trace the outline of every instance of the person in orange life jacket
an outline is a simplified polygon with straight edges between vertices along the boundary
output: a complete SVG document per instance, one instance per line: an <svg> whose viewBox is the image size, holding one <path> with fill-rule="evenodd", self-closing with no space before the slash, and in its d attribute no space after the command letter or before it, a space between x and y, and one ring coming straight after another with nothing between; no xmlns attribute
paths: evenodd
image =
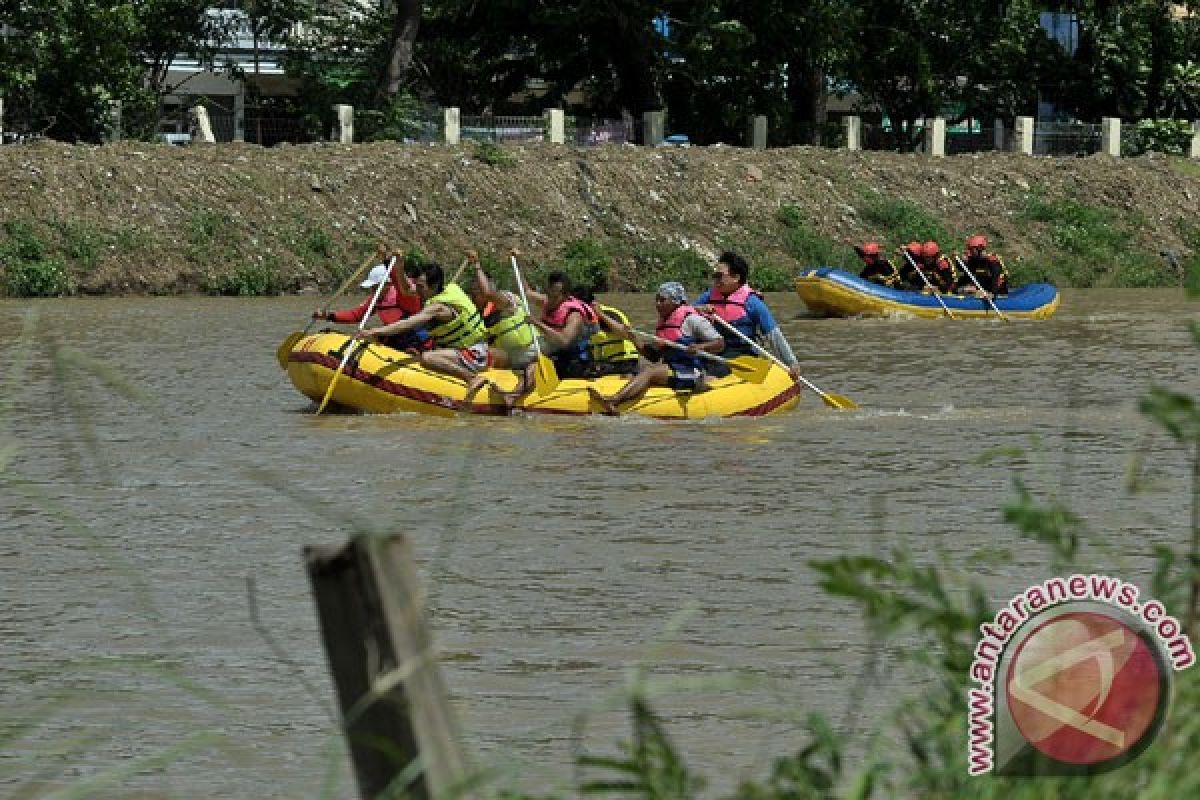
<svg viewBox="0 0 1200 800"><path fill-rule="evenodd" d="M656 292L655 303L658 319L656 334L659 338L685 345L686 350L663 346L632 331L627 325L613 325L621 336L634 342L642 354L651 360L662 359L659 363L649 364L642 369L614 395L606 397L593 387L588 390L610 415L618 413L618 406L641 395L649 386L666 386L679 390L703 391L707 389L703 362L697 352L719 353L725 349L725 341L711 322L686 303L686 291L680 283L671 281L661 284Z"/></svg>
<svg viewBox="0 0 1200 800"><path fill-rule="evenodd" d="M538 292L525 284L530 301L542 305L541 315L534 318L534 323L542 334L543 350L552 358L560 378L579 378L585 375L589 358L588 338L598 329L598 321L594 312L590 307L571 294L569 280L563 272L555 271L548 276L545 293Z"/></svg>
<svg viewBox="0 0 1200 800"><path fill-rule="evenodd" d="M760 294L750 288L747 282L749 267L745 259L736 253L727 251L721 255L712 272L712 287L701 292L694 304L695 311L705 315L719 317L751 340L763 339L769 349L786 365L793 380L799 380L800 366L790 346ZM742 355L759 355L752 347L727 331L725 355L730 358ZM721 367L712 374L728 374L727 368Z"/></svg>
<svg viewBox="0 0 1200 800"><path fill-rule="evenodd" d="M925 288L925 284L917 273L912 263L920 264L922 247L921 242L913 240L903 247L895 250L900 278L900 284L895 288L921 291Z"/></svg>
<svg viewBox="0 0 1200 800"><path fill-rule="evenodd" d="M921 257L919 264L921 270L935 290L942 293L952 293L956 290L957 278L957 271L949 260L945 256L941 255L939 246L936 241L931 240L924 243L921 248ZM921 288L925 289L924 281L918 275L916 280L921 281Z"/></svg>
<svg viewBox="0 0 1200 800"><path fill-rule="evenodd" d="M429 262L422 265L414 281L415 289L424 304L422 310L407 318L376 328L368 328L358 332L355 338L372 339L383 336L405 333L423 327L427 328L435 349L423 351L417 355L422 366L457 377L466 383L490 364L490 357L486 340L486 329L479 312L463 290L455 283L446 283L443 269L438 263Z"/></svg>
<svg viewBox="0 0 1200 800"><path fill-rule="evenodd" d="M863 279L890 288L898 288L901 280L899 271L889 260L882 256L881 249L877 242L872 241L860 246L853 246L856 252L864 262L864 267L858 276Z"/></svg>
<svg viewBox="0 0 1200 800"><path fill-rule="evenodd" d="M420 270L416 263L405 263L403 270L394 267L390 285L384 290L374 310L383 324L389 324L405 318L421 310L422 302L412 285L412 280ZM362 321L370 306L373 294L353 309L323 311L313 311L313 319L322 319L340 324L356 324ZM390 337L380 343L400 350L418 351L428 348L430 341L427 332L421 328L404 334ZM359 284L361 288L373 290L388 275L386 249L380 249L384 262L373 267L364 281Z"/></svg>
<svg viewBox="0 0 1200 800"><path fill-rule="evenodd" d="M964 267L970 271L989 298L999 295L1007 295L1009 290L1007 269L998 255L987 253L988 241L983 235L973 235L966 241L966 252L963 258ZM978 293L974 284L968 276L959 289L965 293Z"/></svg>
<svg viewBox="0 0 1200 800"><path fill-rule="evenodd" d="M527 390L525 369L535 361L538 352L533 341L536 332L529 320L519 298L511 292L498 289L486 274L476 251L468 251L467 257L474 267L475 278L468 291L469 296L481 315L488 334L486 342L488 347L489 366L499 369L511 369L520 373L520 379L515 389L501 394L509 406ZM466 401L491 381L481 375L475 375L467 385Z"/></svg>

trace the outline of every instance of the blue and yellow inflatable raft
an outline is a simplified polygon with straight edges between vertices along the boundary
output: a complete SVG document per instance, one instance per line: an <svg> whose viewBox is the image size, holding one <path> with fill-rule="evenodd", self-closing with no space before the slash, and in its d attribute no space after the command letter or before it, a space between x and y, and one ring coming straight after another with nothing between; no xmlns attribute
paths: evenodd
<svg viewBox="0 0 1200 800"><path fill-rule="evenodd" d="M835 268L824 267L804 270L795 280L796 291L809 310L818 315L832 317L904 317L939 318L948 316L936 297L929 293L888 288L862 279L850 272ZM1059 291L1051 284L1035 283L1016 288L1007 295L995 298L996 307L1008 318L1044 319L1052 315L1060 305ZM955 318L996 318L996 313L985 300L969 295L945 294L939 296Z"/></svg>

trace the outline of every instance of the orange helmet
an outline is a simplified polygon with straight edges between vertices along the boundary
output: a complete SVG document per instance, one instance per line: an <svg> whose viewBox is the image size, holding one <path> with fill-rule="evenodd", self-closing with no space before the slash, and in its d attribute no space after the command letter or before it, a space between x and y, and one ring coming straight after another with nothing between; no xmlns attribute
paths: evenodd
<svg viewBox="0 0 1200 800"><path fill-rule="evenodd" d="M922 247L920 242L913 240L908 243L904 248L910 255L917 256L921 255Z"/></svg>
<svg viewBox="0 0 1200 800"><path fill-rule="evenodd" d="M877 242L871 241L873 242L868 242L861 247L861 251L862 255L878 256L881 252L880 246Z"/></svg>
<svg viewBox="0 0 1200 800"><path fill-rule="evenodd" d="M968 249L977 248L986 248L988 244L986 237L982 235L974 235L969 237L966 243Z"/></svg>
<svg viewBox="0 0 1200 800"><path fill-rule="evenodd" d="M937 257L940 253L940 247L936 241L931 240L925 242L921 247L921 254L925 257Z"/></svg>

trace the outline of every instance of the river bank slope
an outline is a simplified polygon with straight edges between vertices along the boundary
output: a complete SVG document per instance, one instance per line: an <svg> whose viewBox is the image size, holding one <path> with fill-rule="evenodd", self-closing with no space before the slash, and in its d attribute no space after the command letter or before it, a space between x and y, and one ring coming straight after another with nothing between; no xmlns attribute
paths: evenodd
<svg viewBox="0 0 1200 800"><path fill-rule="evenodd" d="M878 238L889 249L913 238L933 238L959 249L966 234L985 233L1004 256L1018 281L1049 280L1063 286L1179 286L1184 271L1159 254L1171 250L1185 266L1200 248L1200 163L1158 155L1116 160L1103 156L1051 158L998 153L946 157L797 148L754 151L737 148L566 147L547 145L312 145L269 148L234 144L180 147L133 142L97 147L44 142L0 147L0 278L8 295L175 293L265 294L329 289L382 241L454 264L466 247L476 247L498 271L509 247L519 247L533 272L564 266L576 279L613 290L644 289L669 276L702 283L706 260L728 247L748 255L761 288L783 289L801 267L823 264L857 267L848 243Z"/></svg>

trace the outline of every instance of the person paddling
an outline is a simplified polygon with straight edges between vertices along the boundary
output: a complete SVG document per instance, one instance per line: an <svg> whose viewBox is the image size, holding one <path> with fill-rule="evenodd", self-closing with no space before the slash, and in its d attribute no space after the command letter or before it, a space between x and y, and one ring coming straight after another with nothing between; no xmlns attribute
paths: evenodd
<svg viewBox="0 0 1200 800"><path fill-rule="evenodd" d="M977 234L967 238L965 256L960 262L960 266L971 273L982 290L989 299L996 296L1007 295L1009 290L1008 270L998 255L987 252L988 241L985 236ZM968 279L960 289L965 293L977 293L976 285Z"/></svg>
<svg viewBox="0 0 1200 800"><path fill-rule="evenodd" d="M619 331L630 326L630 321L625 313L616 307L604 304L596 300L592 289L578 289L576 293L580 300L589 305L597 316L598 328L588 339L589 356L586 377L593 378L609 375L635 375L640 367L640 354L632 342L622 337Z"/></svg>
<svg viewBox="0 0 1200 800"><path fill-rule="evenodd" d="M443 268L438 263L430 262L422 265L414 281L415 290L424 302L423 310L410 317L384 326L360 330L354 338L369 339L406 332L426 327L436 349L419 353L419 359L422 366L457 377L467 383L491 363L486 338L487 332L481 315L467 294L454 282L446 283Z"/></svg>
<svg viewBox="0 0 1200 800"><path fill-rule="evenodd" d="M392 270L392 279L373 310L383 325L399 321L419 312L422 307L422 300L415 290L412 281L421 268L414 262L406 262L403 270L397 268ZM429 348L430 340L428 334L424 329L419 328L402 334L381 339L381 344L400 350L415 352ZM369 311L373 292L361 304L351 309L341 310L314 311L311 317L341 324L358 324ZM359 284L362 289L375 289L388 275L387 263L388 259L386 246L381 246L378 252L383 261L372 268L366 278ZM397 252L395 258L403 258Z"/></svg>
<svg viewBox="0 0 1200 800"><path fill-rule="evenodd" d="M587 389L608 414L617 415L619 405L642 395L650 386L665 386L678 390L704 391L708 388L703 363L697 353L704 352L715 354L725 349L725 342L711 322L686 303L686 291L681 283L670 281L659 285L655 298L658 321L655 332L657 338L682 345L685 349L656 345L652 339L639 334L610 318L608 322L615 334L634 342L640 352L655 363L647 364L614 395L606 396L593 387Z"/></svg>
<svg viewBox="0 0 1200 800"><path fill-rule="evenodd" d="M871 241L859 246L854 246L855 251L863 261L864 265L858 276L863 279L890 288L899 288L902 281L898 270L882 253L880 245L876 242Z"/></svg>
<svg viewBox="0 0 1200 800"><path fill-rule="evenodd" d="M712 286L700 293L694 304L695 310L707 316L716 316L728 323L752 341L762 338L769 349L785 364L793 380L799 380L800 366L789 344L760 294L751 289L748 282L749 266L743 257L732 251L722 253L711 274ZM725 356L730 358L742 355L756 355L751 345L733 337L726 344Z"/></svg>
<svg viewBox="0 0 1200 800"><path fill-rule="evenodd" d="M519 375L518 385L511 392L504 392L491 383L500 393L510 409L517 397L529 390L526 380L526 368L534 363L538 352L533 340L537 334L520 301L512 292L498 289L484 270L476 251L468 251L468 262L473 264L475 276L468 294L482 316L487 333L488 363L491 368L515 370ZM477 375L468 382L464 403L469 402L473 395L491 382L482 375Z"/></svg>

